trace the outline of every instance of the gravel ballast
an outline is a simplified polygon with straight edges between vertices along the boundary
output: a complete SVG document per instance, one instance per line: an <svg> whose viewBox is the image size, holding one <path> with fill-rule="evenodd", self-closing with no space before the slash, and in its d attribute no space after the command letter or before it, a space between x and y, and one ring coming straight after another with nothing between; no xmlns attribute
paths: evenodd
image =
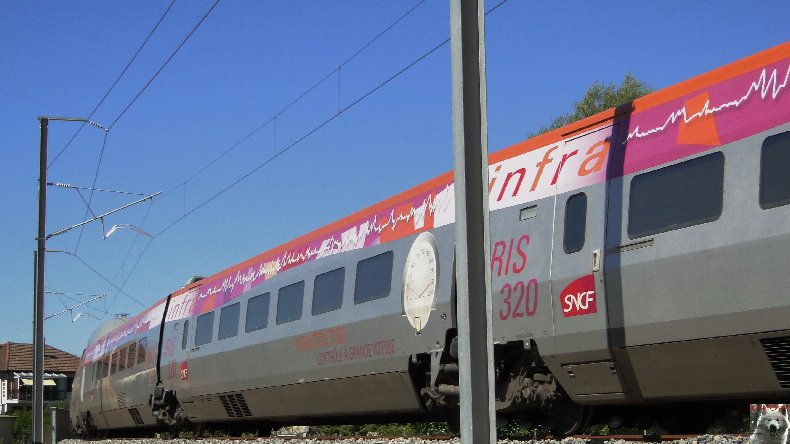
<svg viewBox="0 0 790 444"><path fill-rule="evenodd" d="M210 439L193 440L189 439L172 439L168 440L147 438L114 440L110 439L99 441L103 444L252 444L325 444L329 443L352 444L429 444L443 443L460 444L460 437L441 441L416 438L402 438L388 439L372 437L356 438L345 438L333 440L310 438L276 438L272 437L254 440ZM516 440L504 439L498 440L498 444L523 443L528 442L534 444L610 444L644 443L644 441L628 441L620 439L605 440L603 443L599 440L591 440L575 438L566 438L561 440L549 439ZM698 437L661 442L668 444L745 444L749 441L748 437L737 436L703 435ZM71 439L59 441L60 444L96 444L96 440L89 442L80 440Z"/></svg>

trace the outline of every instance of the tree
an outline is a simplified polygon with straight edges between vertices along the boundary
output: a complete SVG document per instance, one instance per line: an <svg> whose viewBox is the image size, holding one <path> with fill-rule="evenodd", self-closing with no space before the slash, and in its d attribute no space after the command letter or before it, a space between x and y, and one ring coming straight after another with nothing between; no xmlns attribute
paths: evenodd
<svg viewBox="0 0 790 444"><path fill-rule="evenodd" d="M619 88L613 83L606 85L600 82L595 82L587 91L581 101L574 103L574 111L570 114L563 114L556 118L549 126L541 128L535 135L541 134L593 115L605 110L630 102L654 91L651 87L636 79L630 72L624 78Z"/></svg>

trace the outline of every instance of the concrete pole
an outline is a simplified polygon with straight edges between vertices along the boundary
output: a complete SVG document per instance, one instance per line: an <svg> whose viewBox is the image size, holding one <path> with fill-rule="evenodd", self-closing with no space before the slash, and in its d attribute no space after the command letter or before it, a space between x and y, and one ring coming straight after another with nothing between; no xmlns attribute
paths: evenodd
<svg viewBox="0 0 790 444"><path fill-rule="evenodd" d="M496 441L495 418L492 324L491 320L490 271L488 264L490 253L489 229L486 94L484 22L484 0L450 0L453 109L455 209L457 308L459 340L459 358L461 439L464 444Z"/></svg>
<svg viewBox="0 0 790 444"><path fill-rule="evenodd" d="M33 346L34 350L33 368L34 372L32 424L33 428L32 440L33 444L43 444L43 386L44 364L44 305L46 233L47 157L48 118L39 117L40 125L40 171L38 187L39 197L37 249L36 260L34 310Z"/></svg>

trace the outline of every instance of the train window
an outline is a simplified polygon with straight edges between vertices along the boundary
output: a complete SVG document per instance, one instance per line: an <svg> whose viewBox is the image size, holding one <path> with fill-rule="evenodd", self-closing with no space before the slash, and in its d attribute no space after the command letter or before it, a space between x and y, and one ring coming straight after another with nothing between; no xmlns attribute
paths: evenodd
<svg viewBox="0 0 790 444"><path fill-rule="evenodd" d="M126 369L127 355L128 349L129 348L125 347L120 350L118 358L118 372L122 371Z"/></svg>
<svg viewBox="0 0 790 444"><path fill-rule="evenodd" d="M358 304L386 297L391 293L391 286L393 262L393 252L389 251L358 262L355 282L354 303Z"/></svg>
<svg viewBox="0 0 790 444"><path fill-rule="evenodd" d="M110 355L109 360L109 364L110 370L109 375L114 375L117 371L117 352L114 352Z"/></svg>
<svg viewBox="0 0 790 444"><path fill-rule="evenodd" d="M135 360L137 348L137 344L136 342L132 342L129 346L128 351L128 356L127 367L130 368L134 366L135 364Z"/></svg>
<svg viewBox="0 0 790 444"><path fill-rule="evenodd" d="M628 236L632 239L692 226L717 220L722 212L723 198L724 156L720 151L711 154L635 176L631 182L629 205Z"/></svg>
<svg viewBox="0 0 790 444"><path fill-rule="evenodd" d="M279 288L278 295L276 321L278 325L294 321L301 318L302 312L304 292L304 280L281 288Z"/></svg>
<svg viewBox="0 0 790 444"><path fill-rule="evenodd" d="M565 253L569 254L581 251L585 242L587 202L586 193L578 193L568 198L566 202L564 228L563 245Z"/></svg>
<svg viewBox="0 0 790 444"><path fill-rule="evenodd" d="M762 144L760 174L759 201L761 208L767 209L790 204L790 178L787 173L790 169L790 131L766 138Z"/></svg>
<svg viewBox="0 0 790 444"><path fill-rule="evenodd" d="M345 274L345 268L339 268L322 274L315 277L314 284L312 307L312 314L316 315L337 310L342 306Z"/></svg>
<svg viewBox="0 0 790 444"><path fill-rule="evenodd" d="M265 328L267 326L269 314L270 293L267 293L256 296L249 299L247 307L245 326L245 332L247 333Z"/></svg>
<svg viewBox="0 0 790 444"><path fill-rule="evenodd" d="M106 377L110 376L110 355L106 355L102 361L102 377L106 378Z"/></svg>
<svg viewBox="0 0 790 444"><path fill-rule="evenodd" d="M195 346L199 346L210 343L212 340L213 335L214 313L213 311L201 315L197 318L195 340Z"/></svg>
<svg viewBox="0 0 790 444"><path fill-rule="evenodd" d="M138 365L145 362L146 358L147 338L145 337L138 341L137 353L137 357L136 364Z"/></svg>
<svg viewBox="0 0 790 444"><path fill-rule="evenodd" d="M537 216L537 205L531 205L533 206L526 207L521 209L519 213L519 220L524 221L530 219L531 219Z"/></svg>
<svg viewBox="0 0 790 444"><path fill-rule="evenodd" d="M189 325L189 320L185 320L183 325L182 340L181 346L182 350L186 349L188 341Z"/></svg>
<svg viewBox="0 0 790 444"><path fill-rule="evenodd" d="M232 337L237 336L238 332L239 319L240 315L240 303L236 303L229 306L222 308L220 314L220 318L218 338L220 340Z"/></svg>

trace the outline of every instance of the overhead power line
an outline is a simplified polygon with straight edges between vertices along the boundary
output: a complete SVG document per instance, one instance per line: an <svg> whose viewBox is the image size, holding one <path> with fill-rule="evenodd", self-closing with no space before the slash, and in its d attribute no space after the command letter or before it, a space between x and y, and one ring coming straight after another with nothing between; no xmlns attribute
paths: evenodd
<svg viewBox="0 0 790 444"><path fill-rule="evenodd" d="M163 196L167 195L187 183L214 164L268 125L319 86L329 79L343 67L353 60L423 4L427 0L420 0L413 6L375 36L359 49L346 59L336 68L330 71L323 77L308 88L300 95L278 111L270 118L251 132L232 145L219 155L192 174L180 184L165 192ZM142 257L145 253L153 238L151 238L138 256L129 273L120 287L124 288L129 278L134 272ZM134 241L131 244L115 276L116 278L125 264L132 249L139 236L136 236ZM108 306L112 306L117 298L119 293L116 294ZM148 213L146 213L145 219L147 219Z"/></svg>
<svg viewBox="0 0 790 444"><path fill-rule="evenodd" d="M111 86L106 92L90 113L87 119L90 120L98 109L104 102L128 70L164 19L175 3L176 0L172 0L157 22L145 38L134 54L116 78ZM49 164L48 168L52 166L68 148L84 127L87 122L84 122L76 131L61 150L57 154Z"/></svg>
<svg viewBox="0 0 790 444"><path fill-rule="evenodd" d="M188 211L151 237L146 245L140 253L132 268L126 278L122 287L117 289L121 290L136 269L140 261L153 241L182 221L212 201L216 199L292 148L300 143L347 111L366 99L410 69L450 42L449 36L418 57L398 71L359 97L347 106L340 109L334 114L310 130L286 147L265 160L218 192ZM276 114L242 139L187 179L182 184L187 182L245 141L276 118ZM337 70L333 70L330 74L321 79L298 98L285 107L282 112L294 104L332 75ZM343 63L347 63L394 25L392 24L360 50ZM484 14L487 16L510 0L502 0ZM422 0L394 23L401 20L424 2ZM162 194L167 195L182 185L179 185Z"/></svg>
<svg viewBox="0 0 790 444"><path fill-rule="evenodd" d="M204 22L218 4L220 0L216 0L196 24L155 73L135 96L112 122L109 126L111 128L122 118L131 107L147 89L151 84L171 61L182 48L195 32Z"/></svg>
<svg viewBox="0 0 790 444"><path fill-rule="evenodd" d="M107 278L79 256L71 252L63 250L53 250L49 252L60 252L75 258L100 278L126 296L130 299L143 307L147 307L146 305L136 298L131 295L115 284Z"/></svg>
<svg viewBox="0 0 790 444"><path fill-rule="evenodd" d="M199 175L214 164L268 125L276 121L277 118L303 99L310 93L329 79L373 44L425 2L427 0L421 0L413 6L370 40L364 45L341 63L338 67L333 69L299 95L252 131L232 145L219 155L182 181L183 182L164 193L166 195L184 185Z"/></svg>

